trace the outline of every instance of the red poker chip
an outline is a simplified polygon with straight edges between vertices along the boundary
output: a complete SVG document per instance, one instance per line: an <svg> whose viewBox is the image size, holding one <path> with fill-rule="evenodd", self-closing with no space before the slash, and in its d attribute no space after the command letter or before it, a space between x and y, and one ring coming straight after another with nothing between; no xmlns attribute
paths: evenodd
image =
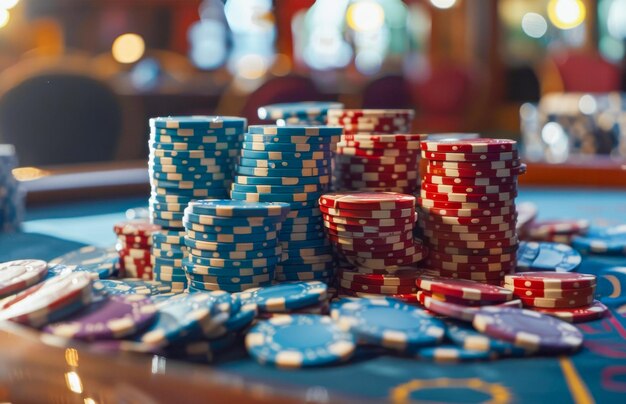
<svg viewBox="0 0 626 404"><path fill-rule="evenodd" d="M454 161L448 161L428 160L428 164L433 167L438 167L448 169L455 169L486 170L494 170L518 167L522 164L520 159L515 160L487 161L486 162L480 161L462 161L458 162Z"/></svg>
<svg viewBox="0 0 626 404"><path fill-rule="evenodd" d="M344 232L350 233L354 232L359 233L381 233L381 234L394 232L405 232L413 229L415 224L411 223L394 226L375 226L353 225L344 225L327 222L324 222L324 227L328 229L339 233Z"/></svg>
<svg viewBox="0 0 626 404"><path fill-rule="evenodd" d="M380 142L372 140L360 140L356 141L348 140L344 139L338 143L339 146L352 147L371 149L383 149L418 150L420 149L420 145L418 141L385 142Z"/></svg>
<svg viewBox="0 0 626 404"><path fill-rule="evenodd" d="M492 283L498 286L500 286L504 277L511 272L507 271L491 272L469 272L449 271L437 269L428 269L422 274L437 277L441 277L459 279L468 280L485 283Z"/></svg>
<svg viewBox="0 0 626 404"><path fill-rule="evenodd" d="M489 233L503 231L515 230L515 222L489 225L451 225L440 223L435 223L431 221L428 222L421 219L418 222L421 227L436 231L452 233Z"/></svg>
<svg viewBox="0 0 626 404"><path fill-rule="evenodd" d="M365 274L345 269L338 272L338 277L347 281L356 282L363 284L394 286L414 286L416 278L421 273L417 270L411 270L401 271L391 275Z"/></svg>
<svg viewBox="0 0 626 404"><path fill-rule="evenodd" d="M427 182L422 182L422 190L428 192L448 194L449 193L474 194L497 194L510 192L514 192L518 189L515 183L487 186L475 186L453 185L440 185Z"/></svg>
<svg viewBox="0 0 626 404"><path fill-rule="evenodd" d="M386 142L393 142L395 143L411 141L420 141L424 139L427 135L421 134L358 134L356 135L343 135L343 139L349 141L363 141Z"/></svg>
<svg viewBox="0 0 626 404"><path fill-rule="evenodd" d="M485 194L483 193L447 193L431 192L422 190L419 195L424 199L436 201L461 202L465 203L472 202L478 203L499 202L505 202L512 201L517 195L517 191L509 192Z"/></svg>
<svg viewBox="0 0 626 404"><path fill-rule="evenodd" d="M456 152L434 152L422 150L421 154L422 158L430 160L449 161L461 161L465 162L470 161L479 161L484 162L491 161L514 160L519 158L517 151L495 152L480 153L462 152L454 153Z"/></svg>
<svg viewBox="0 0 626 404"><path fill-rule="evenodd" d="M430 311L436 314L453 318L458 320L470 322L472 321L477 311L477 307L470 307L446 302L435 299L426 292L424 291L417 291L416 296L420 304Z"/></svg>
<svg viewBox="0 0 626 404"><path fill-rule="evenodd" d="M499 177L465 177L465 178L454 176L445 176L422 173L422 181L429 182L434 184L447 185L479 186L488 186L508 184L517 184L517 178L513 176L511 177L507 176Z"/></svg>
<svg viewBox="0 0 626 404"><path fill-rule="evenodd" d="M426 214L420 215L426 223L430 222L454 225L490 225L506 223L507 224L515 222L517 215L514 213L498 216L470 217L455 216L453 215L432 215Z"/></svg>
<svg viewBox="0 0 626 404"><path fill-rule="evenodd" d="M335 209L320 205L319 208L322 213L338 217L362 218L375 219L389 219L393 218L398 219L411 217L415 215L415 208L406 208L390 210L383 210L377 209L365 210L343 209Z"/></svg>
<svg viewBox="0 0 626 404"><path fill-rule="evenodd" d="M468 218L485 217L496 217L508 215L515 213L515 206L507 206L499 208L477 209L458 209L436 208L431 208L427 207L422 204L421 209L423 212L431 216L462 217Z"/></svg>
<svg viewBox="0 0 626 404"><path fill-rule="evenodd" d="M408 243L399 243L394 246L390 246L382 251L378 249L374 251L370 250L366 250L345 248L339 244L334 247L345 257L355 257L373 259L400 259L409 257L420 251L420 247L411 244L407 242Z"/></svg>
<svg viewBox="0 0 626 404"><path fill-rule="evenodd" d="M492 285L487 285L482 283L466 280L456 279L441 277L433 277L422 275L417 279L417 286L425 290L435 293L440 293L445 295L472 301L507 301L512 299L513 293L508 289Z"/></svg>
<svg viewBox="0 0 626 404"><path fill-rule="evenodd" d="M127 221L120 222L114 225L114 231L117 235L138 236L150 237L152 233L161 230L160 226L152 224L147 221L143 220L133 220Z"/></svg>
<svg viewBox="0 0 626 404"><path fill-rule="evenodd" d="M596 284L596 276L591 274L568 272L522 272L506 276L505 283L516 287L536 289L554 289L558 290L569 289L576 289L594 287Z"/></svg>
<svg viewBox="0 0 626 404"><path fill-rule="evenodd" d="M434 299L441 301L465 306L478 307L493 304L493 302L487 301L482 301L470 300L456 297L439 293L435 293L427 291L422 291L424 292Z"/></svg>
<svg viewBox="0 0 626 404"><path fill-rule="evenodd" d="M515 254L518 248L517 245L509 247L497 248L459 248L433 245L429 247L434 251L441 252L447 254L457 255L480 256L487 256L503 254Z"/></svg>
<svg viewBox="0 0 626 404"><path fill-rule="evenodd" d="M412 193L417 188L418 184L417 179L407 180L372 181L366 181L348 180L340 178L337 178L336 182L340 188L348 189L357 191L358 190L364 191L366 190L370 192L382 191L395 192L394 190L401 189L410 189Z"/></svg>
<svg viewBox="0 0 626 404"><path fill-rule="evenodd" d="M420 160L419 156L415 155L395 157L373 156L360 157L347 155L337 155L336 160L339 164L343 164L382 165L388 165L405 164L411 166L417 166Z"/></svg>
<svg viewBox="0 0 626 404"><path fill-rule="evenodd" d="M415 196L393 193L350 192L343 192L341 193L327 193L321 196L319 200L320 205L336 209L371 210L379 210L414 209L416 201Z"/></svg>
<svg viewBox="0 0 626 404"><path fill-rule="evenodd" d="M507 239L480 241L472 241L450 240L440 239L433 237L428 239L429 243L443 248L447 247L469 249L484 249L503 248L517 246L519 242L517 237L507 238Z"/></svg>
<svg viewBox="0 0 626 404"><path fill-rule="evenodd" d="M480 264L509 262L517 260L515 252L506 254L486 255L480 256L457 254L448 254L436 251L432 251L428 258L435 260L465 264L469 263Z"/></svg>
<svg viewBox="0 0 626 404"><path fill-rule="evenodd" d="M480 241L495 240L506 239L514 237L516 234L514 230L504 231L505 232L482 233L453 233L437 231L434 231L427 229L424 230L424 235L430 238L435 237L439 239L451 240L470 241Z"/></svg>
<svg viewBox="0 0 626 404"><path fill-rule="evenodd" d="M465 272L498 272L505 271L510 272L516 268L516 261L514 258L512 261L495 263L461 263L438 260L430 257L424 262L428 267L441 270Z"/></svg>
<svg viewBox="0 0 626 404"><path fill-rule="evenodd" d="M605 316L609 310L605 305L595 299L590 305L576 308L539 308L535 307L533 310L552 316L556 317L568 322L573 323L585 322L599 319Z"/></svg>
<svg viewBox="0 0 626 404"><path fill-rule="evenodd" d="M487 153L504 152L517 150L517 142L513 140L505 139L477 138L471 139L446 139L434 141L425 140L421 142L423 150L438 152L457 152L480 153Z"/></svg>
<svg viewBox="0 0 626 404"><path fill-rule="evenodd" d="M328 117L328 124L336 124L344 126L360 127L358 126L366 127L374 125L383 127L388 126L406 126L410 124L411 119L409 115L372 115L368 116L348 116Z"/></svg>
<svg viewBox="0 0 626 404"><path fill-rule="evenodd" d="M356 292L373 293L389 295L390 294L403 294L414 293L417 291L417 287L414 285L400 285L396 286L386 285L377 285L361 283L350 281L343 279L339 279L339 285L341 288L351 290Z"/></svg>
<svg viewBox="0 0 626 404"><path fill-rule="evenodd" d="M123 248L122 248L116 250L120 257L129 257L135 259L151 260L151 251L148 249Z"/></svg>
<svg viewBox="0 0 626 404"><path fill-rule="evenodd" d="M367 156L390 157L413 156L419 156L419 150L409 150L387 149L364 149L352 147L345 147L338 144L337 149L337 154L340 154L354 156L362 156L367 157Z"/></svg>
<svg viewBox="0 0 626 404"><path fill-rule="evenodd" d="M323 215L324 221L334 224L356 226L367 226L386 227L393 226L391 227L403 226L414 223L417 217L416 213L409 217L384 219L372 218L348 217L340 217L328 214Z"/></svg>
<svg viewBox="0 0 626 404"><path fill-rule="evenodd" d="M356 232L338 231L331 229L326 228L327 234L332 235L338 237L342 237L356 239L366 238L385 237L390 237L401 236L408 231L412 231L412 228L404 231L386 232L367 232L369 233L361 232Z"/></svg>
<svg viewBox="0 0 626 404"><path fill-rule="evenodd" d="M132 236L118 235L117 240L125 243L136 244L152 245L152 237L148 236Z"/></svg>
<svg viewBox="0 0 626 404"><path fill-rule="evenodd" d="M505 283L503 286L513 291L513 293L521 298L562 298L593 297L595 294L595 287L572 289L565 289L561 290L551 289L537 289L516 287Z"/></svg>
<svg viewBox="0 0 626 404"><path fill-rule="evenodd" d="M415 113L413 109L329 109L327 113L328 118L361 117L377 117L381 116L388 117L408 117L412 119Z"/></svg>
<svg viewBox="0 0 626 404"><path fill-rule="evenodd" d="M367 273L384 273L383 271L389 273L393 273L402 268L416 263L423 260L426 255L426 251L422 249L423 250L415 249L419 251L414 254L407 257L397 258L369 258L356 256L344 255L344 257L349 263L358 267L360 272ZM379 271L381 272L372 272L372 270Z"/></svg>
<svg viewBox="0 0 626 404"><path fill-rule="evenodd" d="M486 202L457 202L434 200L417 197L417 205L426 208L449 209L488 209L510 207L516 203L513 199L508 201Z"/></svg>
<svg viewBox="0 0 626 404"><path fill-rule="evenodd" d="M419 170L417 163L411 164L385 164L381 165L373 164L361 164L355 163L351 164L345 163L338 163L335 170L344 176L347 174L370 173L385 173L389 174L401 172L416 172Z"/></svg>
<svg viewBox="0 0 626 404"><path fill-rule="evenodd" d="M429 165L426 168L426 173L437 176L473 178L477 177L492 178L500 178L504 177L511 178L515 181L517 176L522 175L526 172L526 165L522 163L519 167L495 170L487 170L453 169L449 169L437 167L433 167Z"/></svg>
<svg viewBox="0 0 626 404"><path fill-rule="evenodd" d="M580 219L582 220L559 220L535 221L528 229L528 235L531 237L544 237L554 235L559 235L580 234L584 233L589 229L590 223L588 220Z"/></svg>
<svg viewBox="0 0 626 404"><path fill-rule="evenodd" d="M584 296L564 298L529 298L517 296L522 301L525 306L543 308L574 308L586 306L590 305L594 301L593 296Z"/></svg>
<svg viewBox="0 0 626 404"><path fill-rule="evenodd" d="M394 251L401 256L406 256L409 252L401 252L413 246L414 240L411 238L407 238L396 242L376 245L358 244L348 244L344 242L339 242L337 237L329 234L328 238L336 248L343 252L354 253L369 252L367 253L385 255Z"/></svg>
<svg viewBox="0 0 626 404"><path fill-rule="evenodd" d="M355 247L364 247L374 249L402 242L408 242L413 240L412 230L398 235L383 237L353 238L343 237L330 234L328 236L330 240L342 246Z"/></svg>
<svg viewBox="0 0 626 404"><path fill-rule="evenodd" d="M407 180L417 180L418 176L416 171L405 171L403 172L396 172L392 173L376 172L350 173L342 172L337 174L337 178L344 180L355 181L384 181Z"/></svg>

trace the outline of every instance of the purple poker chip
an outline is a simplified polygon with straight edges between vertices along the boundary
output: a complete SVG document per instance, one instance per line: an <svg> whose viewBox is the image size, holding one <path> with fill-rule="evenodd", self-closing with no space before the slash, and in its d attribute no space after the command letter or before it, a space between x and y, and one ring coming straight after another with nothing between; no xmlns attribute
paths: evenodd
<svg viewBox="0 0 626 404"><path fill-rule="evenodd" d="M85 340L101 340L122 338L133 334L148 326L156 318L157 310L149 298L141 295L133 294L129 295L120 295L104 296L86 308L59 322L50 324L44 328L45 332L61 337Z"/></svg>
<svg viewBox="0 0 626 404"><path fill-rule="evenodd" d="M473 325L477 330L492 337L501 339L530 350L553 354L574 351L581 347L583 340L581 332L574 326L559 319L542 314L538 312L523 309L495 307L483 307L474 315Z"/></svg>

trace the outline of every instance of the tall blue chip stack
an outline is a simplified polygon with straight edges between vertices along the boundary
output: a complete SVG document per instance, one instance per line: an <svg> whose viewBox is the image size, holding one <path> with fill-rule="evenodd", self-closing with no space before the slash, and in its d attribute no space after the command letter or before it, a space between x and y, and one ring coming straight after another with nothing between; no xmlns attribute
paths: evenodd
<svg viewBox="0 0 626 404"><path fill-rule="evenodd" d="M242 144L241 160L237 170L231 193L231 199L252 202L279 202L288 203L291 209L284 222L279 235L283 251L283 259L276 269L276 281L319 280L327 282L332 279L334 268L334 260L331 247L323 232L323 222L318 200L321 195L328 191L330 182L332 154L336 144L342 132L341 127L317 126L291 126L258 125L250 126Z"/></svg>
<svg viewBox="0 0 626 404"><path fill-rule="evenodd" d="M182 264L187 255L184 239L183 211L192 200L215 198L220 199L227 197L234 175L234 168L237 161L241 142L247 123L246 119L238 117L204 116L181 116L179 117L162 117L150 119L149 170L151 189L149 204L151 222L162 227L162 231L153 235L152 257L154 261L154 276L156 280L170 284L174 292L182 292L188 284Z"/></svg>
<svg viewBox="0 0 626 404"><path fill-rule="evenodd" d="M12 170L17 167L17 155L13 145L5 144L0 144L0 232L14 232L19 230L23 219L25 203L25 194L21 188L19 183L13 175Z"/></svg>
<svg viewBox="0 0 626 404"><path fill-rule="evenodd" d="M343 109L344 105L337 102L310 101L308 102L301 102L273 104L260 107L257 112L260 120L275 121L277 126L296 125L304 125L311 126L326 125L327 121L327 114L329 109Z"/></svg>

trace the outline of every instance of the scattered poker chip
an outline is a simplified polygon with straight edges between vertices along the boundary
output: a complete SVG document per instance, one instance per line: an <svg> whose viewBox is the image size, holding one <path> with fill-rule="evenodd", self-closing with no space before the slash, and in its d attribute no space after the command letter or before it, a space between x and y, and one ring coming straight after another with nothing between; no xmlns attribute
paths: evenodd
<svg viewBox="0 0 626 404"><path fill-rule="evenodd" d="M155 281L149 281L137 279L125 279L121 280L106 279L93 282L93 289L98 292L108 295L128 295L132 294L147 295L156 295L170 292L171 288L165 284Z"/></svg>
<svg viewBox="0 0 626 404"><path fill-rule="evenodd" d="M101 297L84 309L69 317L63 319L59 322L47 325L43 330L48 333L68 338L87 340L121 338L131 335L147 327L156 316L156 308L147 297L139 295L116 295Z"/></svg>
<svg viewBox="0 0 626 404"><path fill-rule="evenodd" d="M528 228L528 236L535 238L544 237L559 234L585 234L589 228L590 224L588 220L581 219L579 220L551 220L535 222Z"/></svg>
<svg viewBox="0 0 626 404"><path fill-rule="evenodd" d="M423 291L419 291L415 294L418 300L425 308L434 313L445 316L464 321L472 321L476 311L474 308L462 305L451 303L433 298L431 295Z"/></svg>
<svg viewBox="0 0 626 404"><path fill-rule="evenodd" d="M464 322L446 322L446 336L457 345L467 350L474 351L479 351L496 353L500 356L525 356L528 352L524 349L516 346L513 343L487 336L477 331L471 326Z"/></svg>
<svg viewBox="0 0 626 404"><path fill-rule="evenodd" d="M39 260L15 260L7 262L0 263L0 296L6 296L23 290L39 282L46 277L48 270L48 265L45 261Z"/></svg>
<svg viewBox="0 0 626 404"><path fill-rule="evenodd" d="M585 253L613 255L626 255L626 225L620 225L618 226L602 228L590 228L584 236L575 237L572 241L572 246L579 251Z"/></svg>
<svg viewBox="0 0 626 404"><path fill-rule="evenodd" d="M435 141L426 140L421 142L422 149L426 151L437 152L489 153L493 153L513 151L517 150L517 142L513 140L503 139L477 138L479 139L446 139Z"/></svg>
<svg viewBox="0 0 626 404"><path fill-rule="evenodd" d="M285 315L274 317L256 324L246 335L245 343L249 354L262 364L268 364L283 368L296 368L327 365L348 360L353 354L356 348L355 338L349 333L342 331L333 321L330 317L315 315L299 314L297 315Z"/></svg>
<svg viewBox="0 0 626 404"><path fill-rule="evenodd" d="M445 326L441 321L427 314L421 309L391 298L377 298L369 299L365 298L343 302L332 308L333 316L339 327L355 335L358 341L403 351L410 350L439 343L444 338Z"/></svg>
<svg viewBox="0 0 626 404"><path fill-rule="evenodd" d="M521 272L514 274L505 276L505 283L514 287L537 289L576 289L592 287L596 285L596 276L591 274L576 273L568 272Z"/></svg>
<svg viewBox="0 0 626 404"><path fill-rule="evenodd" d="M565 309L563 308L534 308L532 309L544 314L552 316L571 323L587 322L599 319L605 316L610 310L602 303L596 300L594 300L590 305L581 307Z"/></svg>
<svg viewBox="0 0 626 404"><path fill-rule="evenodd" d="M506 176L494 177L463 177L439 175L428 173L422 173L422 181L434 184L445 185L452 185L459 186L457 185L472 186L493 186L507 184L515 184L516 180L515 177Z"/></svg>
<svg viewBox="0 0 626 404"><path fill-rule="evenodd" d="M111 277L115 273L119 258L117 251L112 248L104 248L92 246L86 246L58 257L50 261L49 265L63 265L70 266L77 265L85 272L97 273L101 280ZM137 235L143 235L143 233Z"/></svg>
<svg viewBox="0 0 626 404"><path fill-rule="evenodd" d="M362 210L382 210L413 209L415 206L415 196L394 193L366 192L359 192L353 193L347 192L345 193L327 193L319 198L320 205L335 209Z"/></svg>
<svg viewBox="0 0 626 404"><path fill-rule="evenodd" d="M598 272L597 279L596 294L598 299L603 303L610 306L619 306L626 303L626 295L624 292L626 289L626 267L609 267L603 269Z"/></svg>
<svg viewBox="0 0 626 404"><path fill-rule="evenodd" d="M0 301L0 320L7 320L35 327L40 327L74 313L90 303L92 299L91 278L88 274L77 272L71 272L58 275L11 296L7 297Z"/></svg>
<svg viewBox="0 0 626 404"><path fill-rule="evenodd" d="M256 303L260 312L284 312L285 310L296 309L316 304L326 299L327 295L327 286L324 282L312 281L310 282L300 282L284 283L272 286L247 290L239 294L240 298L245 301L250 300Z"/></svg>
<svg viewBox="0 0 626 404"><path fill-rule="evenodd" d="M415 352L416 356L423 359L431 360L435 362L449 363L482 360L491 360L496 359L498 355L495 352L487 351L469 350L453 345L444 345L442 346L421 348Z"/></svg>
<svg viewBox="0 0 626 404"><path fill-rule="evenodd" d="M570 272L575 270L581 264L582 260L581 254L567 245L563 244L544 242L520 242L517 254L517 264L520 269L527 271L543 271Z"/></svg>
<svg viewBox="0 0 626 404"><path fill-rule="evenodd" d="M513 343L517 346L530 350L535 350L546 353L554 354L562 352L571 352L580 348L583 341L583 336L577 328L561 320L533 311L523 309L490 307L484 307L476 313L472 322L475 329L492 337L502 339Z"/></svg>
<svg viewBox="0 0 626 404"><path fill-rule="evenodd" d="M466 280L432 277L423 275L418 278L416 283L419 288L432 292L440 293L469 300L482 301L496 301L501 302L511 300L513 296L512 292L505 288L480 283Z"/></svg>

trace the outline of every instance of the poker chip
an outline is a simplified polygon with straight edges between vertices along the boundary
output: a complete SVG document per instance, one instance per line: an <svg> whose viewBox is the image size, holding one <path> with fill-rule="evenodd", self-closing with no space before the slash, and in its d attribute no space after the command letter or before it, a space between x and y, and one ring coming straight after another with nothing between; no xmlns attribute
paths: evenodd
<svg viewBox="0 0 626 404"><path fill-rule="evenodd" d="M331 305L331 313L340 328L353 334L357 340L387 348L404 351L415 349L419 347L433 345L439 343L444 337L445 327L442 322L425 313L422 309L415 307L392 298L388 299L368 299L364 298Z"/></svg>
<svg viewBox="0 0 626 404"><path fill-rule="evenodd" d="M602 303L596 300L594 300L590 305L581 307L571 308L541 308L535 307L534 310L547 315L552 316L571 323L587 322L599 319L605 316L610 310Z"/></svg>
<svg viewBox="0 0 626 404"><path fill-rule="evenodd" d="M572 239L572 247L583 253L588 254L626 255L626 225L621 225L612 227L600 228L591 227L584 236L579 236Z"/></svg>
<svg viewBox="0 0 626 404"><path fill-rule="evenodd" d="M415 354L420 358L434 361L435 362L447 363L483 360L491 360L497 358L497 353L486 351L469 350L453 345L445 345L438 347L428 347L419 349Z"/></svg>
<svg viewBox="0 0 626 404"><path fill-rule="evenodd" d="M460 240L449 240L430 237L428 239L429 243L435 246L440 246L437 248L446 248L448 247L462 249L487 249L504 248L517 246L518 242L517 237L495 240L466 241Z"/></svg>
<svg viewBox="0 0 626 404"><path fill-rule="evenodd" d="M252 125L248 127L248 133L255 134L275 135L280 136L284 135L289 136L323 136L328 137L339 136L343 133L341 127L329 125L325 126L293 125L286 126L272 125Z"/></svg>
<svg viewBox="0 0 626 404"><path fill-rule="evenodd" d="M433 258L429 258L424 262L428 267L448 271L473 272L479 273L482 272L496 272L505 271L510 272L516 268L515 260L506 262L492 263L462 263L438 260Z"/></svg>
<svg viewBox="0 0 626 404"><path fill-rule="evenodd" d="M514 192L516 189L516 184L512 183L510 184L506 184L482 186L447 185L434 184L427 182L422 182L422 189L429 193L433 193L446 194L450 193L463 194L498 194Z"/></svg>
<svg viewBox="0 0 626 404"><path fill-rule="evenodd" d="M273 104L260 107L257 111L259 118L263 120L274 120L292 118L297 118L303 120L320 120L323 124L325 121L327 112L331 109L343 109L343 104L336 102L300 102L298 103L289 103Z"/></svg>
<svg viewBox="0 0 626 404"><path fill-rule="evenodd" d="M113 248L104 248L92 246L87 246L68 253L54 259L49 262L49 266L59 265L72 266L79 266L81 271L94 273L98 275L100 279L105 279L111 277L116 271L116 267L118 263L119 259L118 253Z"/></svg>
<svg viewBox="0 0 626 404"><path fill-rule="evenodd" d="M508 152L517 150L517 142L512 140L502 139L476 138L478 139L447 139L435 141L430 141L426 140L421 142L422 149L426 151L439 152L488 153Z"/></svg>
<svg viewBox="0 0 626 404"><path fill-rule="evenodd" d="M46 277L48 270L48 265L45 261L37 260L15 260L7 262L0 263L0 296L6 296L23 290L39 282Z"/></svg>
<svg viewBox="0 0 626 404"><path fill-rule="evenodd" d="M356 348L355 339L351 334L343 331L328 317L316 315L300 314L296 315L285 315L274 317L256 324L246 335L245 343L249 354L261 364L268 364L283 368L296 368L327 365L348 360L353 354Z"/></svg>
<svg viewBox="0 0 626 404"><path fill-rule="evenodd" d="M356 193L325 193L320 199L320 205L334 209L363 210L386 210L409 209L413 209L415 205L415 199L413 196L394 193L385 193L360 192Z"/></svg>
<svg viewBox="0 0 626 404"><path fill-rule="evenodd" d="M463 349L471 351L479 351L495 353L499 356L524 356L528 353L525 349L515 346L513 343L490 337L479 332L465 322L446 322L446 337Z"/></svg>
<svg viewBox="0 0 626 404"><path fill-rule="evenodd" d="M429 160L428 163L431 167L439 167L449 169L456 169L485 170L485 169L490 170L504 169L517 167L521 165L521 160L517 159L512 160L488 161L447 161Z"/></svg>
<svg viewBox="0 0 626 404"><path fill-rule="evenodd" d="M511 291L505 288L495 286L491 285L487 285L476 282L466 280L432 277L423 275L418 278L416 283L419 288L432 292L436 292L455 297L463 298L467 300L484 301L496 301L500 302L504 301L511 300L513 295Z"/></svg>
<svg viewBox="0 0 626 404"><path fill-rule="evenodd" d="M533 238L539 238L559 234L585 234L589 228L590 224L588 220L580 219L582 220L551 220L535 222L528 228L528 235Z"/></svg>
<svg viewBox="0 0 626 404"><path fill-rule="evenodd" d="M257 203L241 201L221 200L203 200L190 203L189 208L190 213L223 217L250 217L285 216L289 210L289 205L284 203Z"/></svg>
<svg viewBox="0 0 626 404"><path fill-rule="evenodd" d="M417 197L418 206L425 208L450 209L458 209L465 210L472 209L476 210L480 209L483 210L510 207L514 205L514 200L510 199L505 201L477 202L460 202L441 200L426 199L419 197Z"/></svg>
<svg viewBox="0 0 626 404"><path fill-rule="evenodd" d="M330 181L330 176L326 175L320 175L313 177L273 177L267 176L257 177L241 175L237 175L235 178L235 183L243 185L268 185L291 186L301 185L322 184L328 184Z"/></svg>
<svg viewBox="0 0 626 404"><path fill-rule="evenodd" d="M544 242L520 242L517 254L517 263L518 267L526 271L544 271L569 272L574 271L582 263L582 257L577 251L564 244Z"/></svg>
<svg viewBox="0 0 626 404"><path fill-rule="evenodd" d="M242 129L246 124L246 119L237 117L217 116L179 116L177 117L164 117L150 118L149 125L151 128L162 129L174 129L181 136L193 136L198 131L218 131L222 129Z"/></svg>
<svg viewBox="0 0 626 404"><path fill-rule="evenodd" d="M555 354L563 352L571 352L580 348L583 341L583 336L577 328L561 320L530 310L511 308L483 307L474 317L472 323L477 330L490 336L514 343L517 346L530 350L535 350L546 353Z"/></svg>
<svg viewBox="0 0 626 404"><path fill-rule="evenodd" d="M475 209L470 208L464 209L432 208L422 205L421 210L426 214L432 216L459 217L469 217L473 219L477 217L499 217L514 214L516 209L512 206L499 207L483 209L479 208Z"/></svg>
<svg viewBox="0 0 626 404"><path fill-rule="evenodd" d="M444 193L434 192L430 192L422 190L419 195L424 199L437 201L459 202L468 203L472 202L481 203L509 201L517 196L517 191L510 192L492 193L489 194L485 193L456 193L448 192Z"/></svg>
<svg viewBox="0 0 626 404"><path fill-rule="evenodd" d="M517 296L525 298L572 298L593 297L595 294L595 287L572 289L539 289L516 287L506 283L502 286L509 289Z"/></svg>
<svg viewBox="0 0 626 404"><path fill-rule="evenodd" d="M436 268L429 268L422 273L431 276L448 278L463 279L473 281L477 281L485 283L494 283L499 285L503 276L512 272L509 271L487 271L483 272L473 271L466 271L448 270Z"/></svg>
<svg viewBox="0 0 626 404"><path fill-rule="evenodd" d="M479 225L498 225L503 223L507 224L512 223L516 220L516 213L511 214L506 214L499 216L486 216L474 217L470 216L466 217L450 215L451 216L443 215L424 215L424 221L427 223L431 221L437 223L452 225L470 225L474 226Z"/></svg>
<svg viewBox="0 0 626 404"><path fill-rule="evenodd" d="M589 305L594 301L593 296L564 297L562 298L534 297L524 297L517 295L525 306L544 308L575 308Z"/></svg>
<svg viewBox="0 0 626 404"><path fill-rule="evenodd" d="M106 295L130 295L135 294L151 296L170 292L172 288L165 284L155 281L151 281L136 279L127 279L117 280L109 279L94 281L93 284L93 289L96 291Z"/></svg>
<svg viewBox="0 0 626 404"><path fill-rule="evenodd" d="M341 279L338 284L344 289L351 290L357 292L371 293L388 295L391 294L407 294L416 292L417 288L413 285L399 286L381 285L363 284L358 282Z"/></svg>
<svg viewBox="0 0 626 404"><path fill-rule="evenodd" d="M330 151L295 152L267 151L241 150L241 157L249 159L259 159L263 160L286 161L326 160L332 157L332 152Z"/></svg>
<svg viewBox="0 0 626 404"><path fill-rule="evenodd" d="M385 286L415 286L415 281L418 275L418 271L414 270L399 271L393 274L364 274L354 271L344 269L339 272L339 279L346 280L352 282L357 282L361 284L365 284Z"/></svg>
<svg viewBox="0 0 626 404"><path fill-rule="evenodd" d="M301 308L315 304L326 299L327 295L327 285L321 282L315 281L309 282L298 282L284 283L268 287L251 289L245 291L239 294L239 297L245 301L249 300L255 302L261 312L275 312Z"/></svg>
<svg viewBox="0 0 626 404"><path fill-rule="evenodd" d="M576 289L592 287L596 285L596 276L589 274L565 272L538 272L520 272L513 275L507 275L504 280L506 284L516 287L536 289Z"/></svg>
<svg viewBox="0 0 626 404"><path fill-rule="evenodd" d="M505 254L507 253L492 255L479 255L475 256L471 255L455 254L448 254L436 251L433 251L429 256L430 260L435 260L443 262L448 262L464 264L474 263L479 264L495 263L510 262L515 260L515 254Z"/></svg>
<svg viewBox="0 0 626 404"><path fill-rule="evenodd" d="M476 176L466 177L450 176L431 174L433 173L422 173L422 181L440 185L447 185L480 186L491 186L516 183L516 177L504 176L480 177Z"/></svg>
<svg viewBox="0 0 626 404"><path fill-rule="evenodd" d="M425 229L423 233L426 237L432 238L435 237L439 239L447 240L470 241L483 241L494 240L507 239L511 238L515 236L515 232L511 230L499 232L486 233L488 232L480 233L454 233L439 231L434 231Z"/></svg>

